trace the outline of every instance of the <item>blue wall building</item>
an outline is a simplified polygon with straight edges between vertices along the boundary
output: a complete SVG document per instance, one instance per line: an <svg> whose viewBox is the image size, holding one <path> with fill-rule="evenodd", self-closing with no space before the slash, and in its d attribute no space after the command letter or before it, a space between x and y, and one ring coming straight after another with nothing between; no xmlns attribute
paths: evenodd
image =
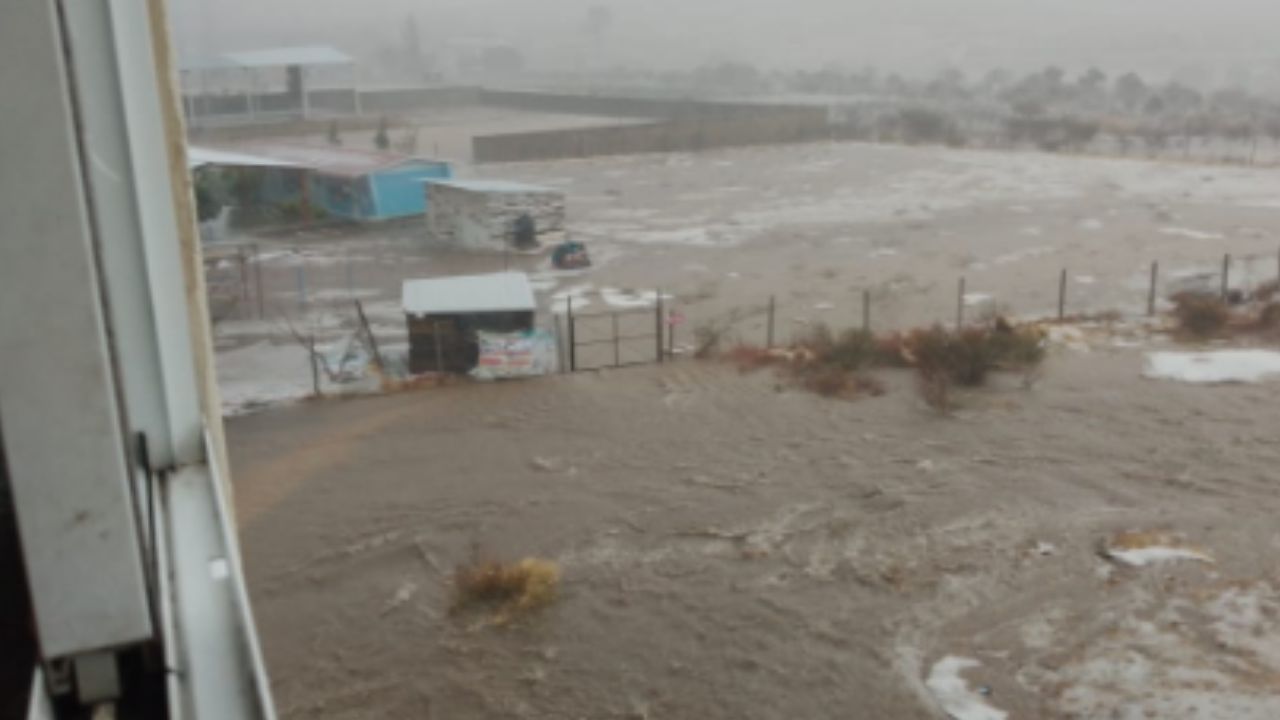
<svg viewBox="0 0 1280 720"><path fill-rule="evenodd" d="M304 194L315 213L360 222L386 220L423 215L426 211L426 182L452 179L452 167L446 162L338 146L260 143L249 148L252 155L194 148L193 153L208 159L197 164L239 168L256 175L256 195L264 205L281 205L300 202Z"/></svg>

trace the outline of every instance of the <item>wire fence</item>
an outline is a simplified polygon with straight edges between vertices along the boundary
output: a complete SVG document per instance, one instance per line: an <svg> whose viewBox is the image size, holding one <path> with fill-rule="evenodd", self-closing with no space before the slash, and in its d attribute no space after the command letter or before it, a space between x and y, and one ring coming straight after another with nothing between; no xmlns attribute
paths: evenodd
<svg viewBox="0 0 1280 720"><path fill-rule="evenodd" d="M909 289L895 291L893 284L849 289L842 301L826 304L821 313L795 295L765 294L735 298L727 303L653 292L643 308L632 304L584 313L569 300L545 300L536 325L556 335L559 369L570 372L663 362L675 356L697 353L707 342L739 343L769 347L789 344L817 323L882 332L935 324L958 327L1000 316L1029 320L1152 317L1167 308L1170 297L1184 291L1215 294L1232 303L1246 300L1263 284L1280 284L1280 249L1276 253L1228 254L1190 266L1153 261L1143 270L1097 278L1073 274L1072 268L1041 265L1035 273L1023 269L999 278L1010 290L1007 298L982 291L993 276L956 274L947 288L935 288L927 294ZM278 249L265 251L252 243L222 246L206 253L206 281L214 320L248 320L246 334L277 325L286 330L273 331L273 342L299 342L294 329L309 343L311 354L328 352L363 329L372 343L385 342L393 354L407 350L408 339L396 294L401 280L418 275L418 267L407 262L353 261L340 253L309 261L304 253L268 262ZM379 292L380 314L361 320L354 304L363 292ZM312 365L299 363L298 377L313 375Z"/></svg>

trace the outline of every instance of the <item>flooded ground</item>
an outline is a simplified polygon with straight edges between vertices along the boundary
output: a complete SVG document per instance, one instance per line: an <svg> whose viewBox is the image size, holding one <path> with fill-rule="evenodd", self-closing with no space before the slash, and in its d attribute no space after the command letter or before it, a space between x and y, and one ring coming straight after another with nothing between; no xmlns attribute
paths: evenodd
<svg viewBox="0 0 1280 720"><path fill-rule="evenodd" d="M801 717L941 718L945 707L957 718L1272 718L1280 710L1276 511L1280 510L1272 470L1280 458L1274 385L1200 386L1141 379L1142 353L1096 346L1091 352L1056 349L1042 380L1029 390L1014 381L961 397L955 418L942 418L922 406L908 377L886 372L889 394L850 403L779 388L772 377L699 362L296 406L231 420L228 426L250 586L283 718L486 717L754 718ZM558 602L509 626L492 627L481 613L450 614L452 568L477 552L506 560L536 555L557 561L565 574ZM1106 555L1117 536L1134 553Z"/></svg>
<svg viewBox="0 0 1280 720"><path fill-rule="evenodd" d="M726 150L694 155L655 155L459 168L463 175L519 180L562 188L570 201L570 236L587 242L597 266L585 272L554 272L546 255L473 254L426 246L423 224L411 221L361 230L308 231L257 238L265 301L261 320L255 302L249 300L215 327L220 349L237 351L235 397L282 396L237 380L246 376L279 376L273 387L310 384L305 353L288 328L316 335L321 343L340 343L356 325L351 299L361 299L385 346L406 344L398 291L404 278L517 269L529 271L544 308L542 324L550 330L571 296L578 313L636 309L635 298L664 292L687 321L677 329L676 345L689 344L694 328L711 323L731 324L737 338L762 343L769 298L776 302L776 337L783 340L815 323L860 324L864 292L870 294L872 327L891 329L956 319L959 280L964 277L967 316L994 310L1029 316L1056 315L1061 271L1067 270L1066 312L1146 312L1152 262L1159 262L1158 298L1189 283L1218 287L1224 253L1232 253L1232 287L1250 287L1276 276L1280 220L1280 178L1273 170L1077 157L844 144ZM243 353L245 345L289 346L274 353Z"/></svg>
<svg viewBox="0 0 1280 720"><path fill-rule="evenodd" d="M1280 416L1273 384L1200 385L1144 378L1146 332L1122 338L1059 331L1043 376L1028 388L1018 377L961 397L951 418L925 408L909 376L885 372L886 396L834 402L783 387L770 375L685 359L669 365L298 404L229 419L228 431L251 590L282 717L339 719L400 717L639 718L1269 718L1280 716L1280 609L1274 427ZM647 307L660 288L687 317L678 345L699 325L732 317L735 336L762 341L768 297L776 297L781 340L818 322L860 323L863 291L870 291L876 329L955 321L958 279L965 276L967 312L1056 313L1059 272L1068 269L1068 312L1145 313L1151 261L1160 262L1160 296L1185 283L1218 286L1223 253L1232 253L1232 286L1253 286L1276 275L1280 181L1271 170L842 144L466 168L466 173L559 186L569 194L572 235L588 242L598 265L585 273L552 273L544 256L465 255L426 247L415 223L352 234L314 233L258 239L267 308L218 323L219 370L229 411L297 398L309 391L305 355L286 327L303 328L336 344L355 326L350 300L360 299L385 346L405 343L397 295L403 278L520 267L531 272L549 325L568 296L584 311ZM563 567L562 596L545 610L499 628L477 613L450 614L452 568L479 554L506 560L543 556Z"/></svg>

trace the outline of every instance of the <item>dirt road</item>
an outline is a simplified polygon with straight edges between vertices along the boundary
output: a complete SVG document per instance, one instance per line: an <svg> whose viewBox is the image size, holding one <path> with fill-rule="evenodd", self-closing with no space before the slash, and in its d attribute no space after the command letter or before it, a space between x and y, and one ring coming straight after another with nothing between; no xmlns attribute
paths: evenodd
<svg viewBox="0 0 1280 720"><path fill-rule="evenodd" d="M941 418L917 401L909 376L886 373L887 396L838 402L779 387L773 377L697 362L299 406L229 420L228 426L251 592L283 718L944 718L1269 718L1280 716L1280 609L1276 478L1280 454L1274 385L1198 387L1139 379L1140 355L1131 349L1082 353L1056 350L1041 381L1029 390L1014 379L961 398L956 417ZM477 548L504 560L539 555L561 563L565 581L556 604L509 627L492 627L478 614L449 615L451 570ZM1124 530L1163 531L1200 555L1134 567L1099 555L1100 542Z"/></svg>

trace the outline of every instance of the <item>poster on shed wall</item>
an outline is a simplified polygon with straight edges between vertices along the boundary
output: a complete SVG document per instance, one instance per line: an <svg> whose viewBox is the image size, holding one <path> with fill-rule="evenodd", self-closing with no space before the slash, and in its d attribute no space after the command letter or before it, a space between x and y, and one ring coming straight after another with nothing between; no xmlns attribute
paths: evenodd
<svg viewBox="0 0 1280 720"><path fill-rule="evenodd" d="M479 331L477 337L479 348L478 364L471 374L478 380L492 380L539 376L554 373L556 361L556 342L550 334L540 329L516 333L495 333Z"/></svg>

